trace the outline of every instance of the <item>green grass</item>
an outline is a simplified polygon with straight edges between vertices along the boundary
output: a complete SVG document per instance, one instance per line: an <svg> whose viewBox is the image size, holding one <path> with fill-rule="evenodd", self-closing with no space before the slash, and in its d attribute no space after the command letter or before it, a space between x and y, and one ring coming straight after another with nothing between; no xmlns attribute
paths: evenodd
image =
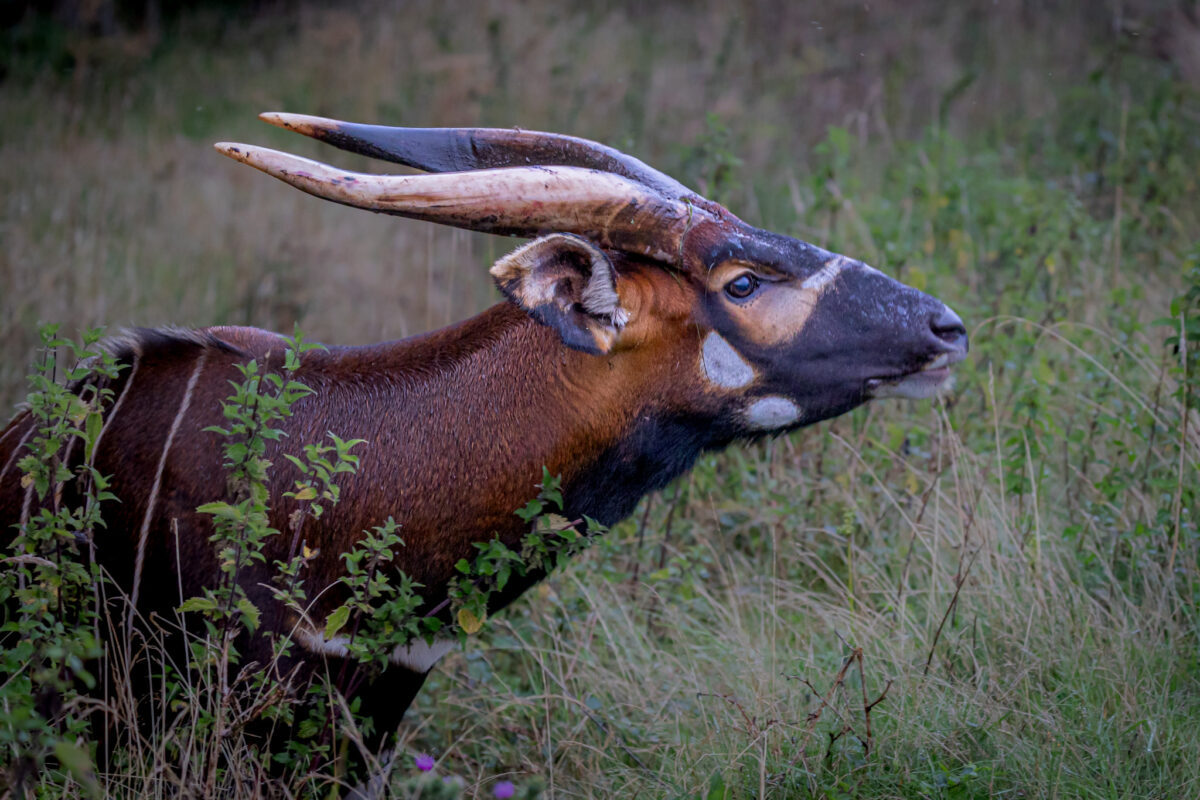
<svg viewBox="0 0 1200 800"><path fill-rule="evenodd" d="M39 319L86 324L252 324L289 331L297 320L311 339L348 344L405 335L460 319L496 300L483 269L513 243L324 205L217 157L208 145L219 138L259 142L366 167L253 121L268 108L410 124L509 124L574 132L624 147L700 186L749 220L862 258L947 301L969 324L973 354L942 402L882 402L809 430L711 457L497 620L489 634L442 662L404 724L405 748L432 753L483 798L495 780L540 778L555 797L998 797L1170 798L1200 795L1200 698L1197 363L1164 340L1200 328L1196 297L1171 305L1200 280L1200 99L1169 62L1073 11L1025 20L1006 10L941 12L941 5L774 7L727 16L716 3L696 8L498 6L467 16L430 4L300 12L236 26L216 15L185 15L153 41L78 57L74 74L56 76L18 60L0 89L2 214L0 399L17 399ZM144 792L155 761L147 755L111 785L131 796ZM1150 25L1150 5L1128 13Z"/></svg>

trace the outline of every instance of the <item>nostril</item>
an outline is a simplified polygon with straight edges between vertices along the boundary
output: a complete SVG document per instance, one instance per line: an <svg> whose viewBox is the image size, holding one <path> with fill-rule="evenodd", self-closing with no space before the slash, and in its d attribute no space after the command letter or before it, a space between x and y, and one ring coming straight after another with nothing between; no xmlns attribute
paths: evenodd
<svg viewBox="0 0 1200 800"><path fill-rule="evenodd" d="M943 307L941 311L930 318L930 330L940 339L948 344L965 348L966 342L966 329L960 317L948 307Z"/></svg>

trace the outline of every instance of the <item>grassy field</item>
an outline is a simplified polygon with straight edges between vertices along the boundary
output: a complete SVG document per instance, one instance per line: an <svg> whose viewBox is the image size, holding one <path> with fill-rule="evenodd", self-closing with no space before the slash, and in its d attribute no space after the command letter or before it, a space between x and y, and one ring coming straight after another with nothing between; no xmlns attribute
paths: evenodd
<svg viewBox="0 0 1200 800"><path fill-rule="evenodd" d="M263 143L365 169L367 164L255 122L255 112L278 109L409 125L512 125L577 133L621 147L699 187L748 220L863 259L949 303L967 322L973 346L953 391L937 402L880 402L831 423L708 458L440 665L401 730L405 750L436 755L439 773L462 777L469 796L491 797L496 781L541 782L551 797L1179 798L1200 796L1200 478L1200 362L1200 78L1181 54L1199 30L1177 4L1110 5L1038 13L991 4L859 3L609 5L585 4L571 11L539 1L485 3L465 13L434 2L265 13L245 21L231 12L188 12L156 28L91 38L36 20L11 31L1 91L0 400L9 406L21 396L40 320L86 325L237 323L291 331L334 344L376 341L442 326L496 302L485 266L515 243L357 212L308 198L212 152L217 139ZM105 785L116 795L170 794L150 754Z"/></svg>

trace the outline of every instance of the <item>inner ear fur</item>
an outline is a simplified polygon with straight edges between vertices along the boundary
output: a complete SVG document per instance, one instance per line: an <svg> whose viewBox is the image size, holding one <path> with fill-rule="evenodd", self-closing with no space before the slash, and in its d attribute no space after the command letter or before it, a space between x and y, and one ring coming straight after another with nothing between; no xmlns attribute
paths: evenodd
<svg viewBox="0 0 1200 800"><path fill-rule="evenodd" d="M556 233L534 240L498 260L490 270L498 286L510 301L524 309L540 322L557 330L566 345L596 355L611 351L621 330L628 320L628 314L621 306L616 283L617 275L609 258L599 247L579 236Z"/></svg>

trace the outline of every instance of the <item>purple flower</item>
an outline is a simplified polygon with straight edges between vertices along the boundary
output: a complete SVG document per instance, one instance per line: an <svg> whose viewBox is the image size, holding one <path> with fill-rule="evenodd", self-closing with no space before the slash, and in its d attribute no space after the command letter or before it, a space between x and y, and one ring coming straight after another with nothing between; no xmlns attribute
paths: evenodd
<svg viewBox="0 0 1200 800"><path fill-rule="evenodd" d="M435 761L433 757L425 753L421 753L415 757L415 766L422 772L427 772L433 769L435 765Z"/></svg>
<svg viewBox="0 0 1200 800"><path fill-rule="evenodd" d="M502 781L495 784L493 791L494 797L504 800L508 798L512 798L515 794L515 785L510 781Z"/></svg>

